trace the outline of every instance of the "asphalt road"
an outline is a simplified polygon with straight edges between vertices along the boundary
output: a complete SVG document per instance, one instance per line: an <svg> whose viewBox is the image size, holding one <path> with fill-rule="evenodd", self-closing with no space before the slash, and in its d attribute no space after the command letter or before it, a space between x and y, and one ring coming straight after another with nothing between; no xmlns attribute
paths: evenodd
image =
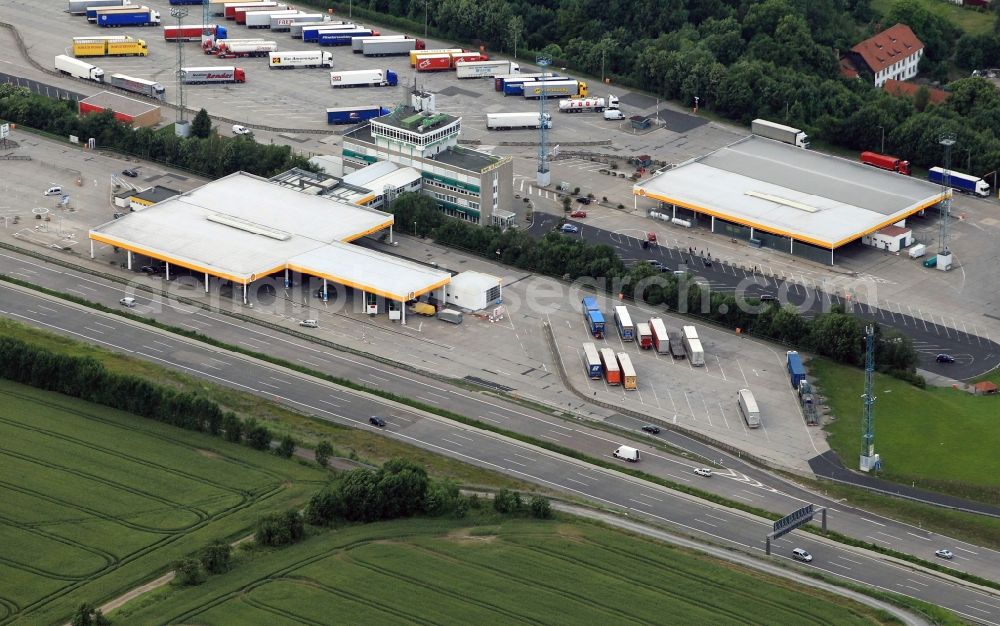
<svg viewBox="0 0 1000 626"><path fill-rule="evenodd" d="M695 534L760 552L770 524L605 470L595 468L496 435L435 418L272 366L178 338L109 316L0 284L0 314L175 368L215 382L281 401L311 415L365 428L370 414L386 416L385 434L443 454L608 505L624 508L628 513L667 522ZM712 479L701 479L691 474L692 462L650 449L641 438L617 437L573 421L561 420L473 392L457 389L412 373L399 371L211 313L180 313L167 306L158 318L171 324L180 318L225 341L237 341L336 375L347 375L363 383L439 404L462 413L605 457L619 443L633 443L645 451L641 469L679 482L683 481L767 508L785 511L800 507L805 499L820 505L823 499L794 488L756 470L725 470ZM968 617L1000 624L1000 599L850 549L794 533L775 543L775 558L787 558L791 547L802 546L818 557L812 567L867 584L942 604ZM873 540L903 550L915 543L914 553L930 558L934 548L945 545L957 553L953 567L993 578L1000 569L1000 554L955 541L832 503L830 527L844 533L857 525ZM49 282L74 281L77 288L91 289L90 299L115 303L122 290L94 279L21 261L18 272ZM142 314L150 301L138 295ZM749 475L755 472L776 488ZM12 257L5 252L1 258L5 266ZM735 459L724 458L725 466L736 465Z"/></svg>
<svg viewBox="0 0 1000 626"><path fill-rule="evenodd" d="M715 292L742 293L754 297L769 293L783 302L797 307L804 316L811 317L835 305L842 305L862 320L878 322L884 327L896 329L912 339L917 347L921 369L952 379L967 380L988 372L1000 365L1000 345L990 339L915 316L912 312L896 311L845 301L840 295L827 293L812 286L745 271L741 268L702 257L700 253L690 254L688 250L662 245L644 250L636 237L597 228L576 220L567 220L580 228L580 232L569 236L580 237L592 243L608 245L618 250L622 257L636 261L657 260L671 270L685 268ZM539 237L552 230L558 224L559 216L538 212L529 232ZM955 356L956 363L937 363L935 358L940 352Z"/></svg>

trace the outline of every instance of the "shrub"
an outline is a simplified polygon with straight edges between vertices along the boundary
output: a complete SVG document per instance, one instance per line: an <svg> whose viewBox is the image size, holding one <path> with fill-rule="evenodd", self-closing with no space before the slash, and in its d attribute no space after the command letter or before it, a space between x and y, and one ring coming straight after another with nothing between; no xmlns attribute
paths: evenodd
<svg viewBox="0 0 1000 626"><path fill-rule="evenodd" d="M260 545L279 547L300 541L304 536L304 525L302 517L295 509L290 509L284 512L268 514L258 519L255 535L255 541Z"/></svg>
<svg viewBox="0 0 1000 626"><path fill-rule="evenodd" d="M551 505L549 499L540 496L536 496L531 499L530 505L531 515L536 518L541 519L549 519L552 515Z"/></svg>
<svg viewBox="0 0 1000 626"><path fill-rule="evenodd" d="M218 542L204 547L199 554L199 559L202 566L207 572L214 574L224 573L230 569L231 561L232 548L229 544L222 542Z"/></svg>
<svg viewBox="0 0 1000 626"><path fill-rule="evenodd" d="M334 450L332 444L328 441L324 440L317 444L315 452L315 460L320 466L325 468L328 467L329 459L333 454Z"/></svg>
<svg viewBox="0 0 1000 626"><path fill-rule="evenodd" d="M206 578L205 573L199 560L192 558L186 558L175 563L176 580L180 584L186 586L194 586L202 584Z"/></svg>
<svg viewBox="0 0 1000 626"><path fill-rule="evenodd" d="M294 438L290 435L286 434L281 440L279 444L275 449L275 454L284 458L290 458L294 453L296 445Z"/></svg>
<svg viewBox="0 0 1000 626"><path fill-rule="evenodd" d="M505 514L516 512L521 509L523 503L518 493L504 489L495 495L493 503L495 511Z"/></svg>

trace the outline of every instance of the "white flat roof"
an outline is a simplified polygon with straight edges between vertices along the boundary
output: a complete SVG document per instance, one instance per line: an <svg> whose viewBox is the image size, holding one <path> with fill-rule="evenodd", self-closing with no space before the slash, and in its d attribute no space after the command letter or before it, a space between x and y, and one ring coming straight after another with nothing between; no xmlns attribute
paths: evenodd
<svg viewBox="0 0 1000 626"><path fill-rule="evenodd" d="M423 293L448 282L451 274L427 269L422 266L406 267L394 257L348 245L350 241L387 228L394 222L391 214L286 188L249 174L238 172L188 192L98 226L90 231L91 239L195 270L243 283L292 267L309 267L305 271L391 298L404 299L410 292Z"/></svg>
<svg viewBox="0 0 1000 626"><path fill-rule="evenodd" d="M940 187L929 182L885 171L853 161L800 148L764 138L752 136L707 155L694 159L634 186L634 194L684 207L729 221L827 248L836 248L864 235L901 220L942 200L945 196Z"/></svg>

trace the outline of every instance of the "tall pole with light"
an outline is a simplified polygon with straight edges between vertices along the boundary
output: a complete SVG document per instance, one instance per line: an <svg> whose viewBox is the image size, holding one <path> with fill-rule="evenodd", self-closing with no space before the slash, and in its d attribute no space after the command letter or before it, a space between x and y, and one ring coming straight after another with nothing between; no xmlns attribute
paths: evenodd
<svg viewBox="0 0 1000 626"><path fill-rule="evenodd" d="M942 180L942 192L946 195L940 205L939 251L936 258L936 269L943 271L949 271L952 266L952 255L949 245L949 228L951 205L953 191L950 184L951 174L951 157L952 147L956 142L956 135L952 133L943 133L938 140L944 149L944 170Z"/></svg>
<svg viewBox="0 0 1000 626"><path fill-rule="evenodd" d="M182 75L184 52L183 39L179 38L177 45L177 65L176 74L178 79L177 86L177 102L178 114L175 126L175 134L184 137L188 136L189 132L188 125L186 121L186 106L184 90L184 78ZM188 10L185 8L176 7L170 9L170 15L177 19L178 30L181 29L182 21L188 14Z"/></svg>
<svg viewBox="0 0 1000 626"><path fill-rule="evenodd" d="M884 126L880 125L876 127L881 131L880 154L884 154L885 150L884 145Z"/></svg>
<svg viewBox="0 0 1000 626"><path fill-rule="evenodd" d="M540 87L539 100L539 137L538 166L537 170L536 183L538 187L547 187L551 181L551 174L548 161L549 157L548 152L548 125L546 122L546 89L544 84ZM551 57L546 55L540 55L536 57L536 63L539 67L541 72L545 72L547 67L552 63Z"/></svg>

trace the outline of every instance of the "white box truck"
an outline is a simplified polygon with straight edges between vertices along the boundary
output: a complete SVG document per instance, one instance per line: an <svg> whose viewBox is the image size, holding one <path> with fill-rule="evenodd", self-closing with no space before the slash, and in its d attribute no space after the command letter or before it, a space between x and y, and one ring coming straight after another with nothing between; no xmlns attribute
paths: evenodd
<svg viewBox="0 0 1000 626"><path fill-rule="evenodd" d="M359 36L351 38L351 46L352 52L358 54L362 53L365 40L372 40L399 41L408 39L408 37L404 35L386 35L384 36Z"/></svg>
<svg viewBox="0 0 1000 626"><path fill-rule="evenodd" d="M373 38L363 38L361 53L367 57L400 56L408 55L412 51L419 49L418 40L410 38L396 39L388 39L384 37L375 37Z"/></svg>
<svg viewBox="0 0 1000 626"><path fill-rule="evenodd" d="M500 75L506 75L519 74L520 70L518 63L505 60L491 60L487 61L459 61L455 63L456 77L460 79L471 78L475 78L492 77Z"/></svg>
<svg viewBox="0 0 1000 626"><path fill-rule="evenodd" d="M622 445L613 452L614 457L630 462L640 462L640 452L633 447Z"/></svg>
<svg viewBox="0 0 1000 626"><path fill-rule="evenodd" d="M810 148L810 143L807 134L799 129L758 118L752 121L751 129L753 134L775 140L806 149Z"/></svg>
<svg viewBox="0 0 1000 626"><path fill-rule="evenodd" d="M487 113L487 129L492 130L531 129L537 129L541 127L541 114L538 112L526 112L522 113ZM544 124L547 129L552 127L550 114L545 113Z"/></svg>
<svg viewBox="0 0 1000 626"><path fill-rule="evenodd" d="M269 68L274 69L317 68L331 68L333 55L329 51L289 51L269 52Z"/></svg>
<svg viewBox="0 0 1000 626"><path fill-rule="evenodd" d="M738 403L740 412L749 428L757 428L761 426L761 419L760 412L752 392L748 389L742 389L738 391Z"/></svg>
<svg viewBox="0 0 1000 626"><path fill-rule="evenodd" d="M90 80L97 82L104 82L104 71L98 67L81 60L65 55L56 55L54 61L55 69L65 74L79 78Z"/></svg>
<svg viewBox="0 0 1000 626"><path fill-rule="evenodd" d="M682 326L684 347L691 365L696 366L705 366L704 351L697 334L696 330L694 326Z"/></svg>
<svg viewBox="0 0 1000 626"><path fill-rule="evenodd" d="M279 11L248 11L246 14L246 27L258 29L269 29L271 25L271 17L288 17L300 14L300 12L296 10L287 9Z"/></svg>
<svg viewBox="0 0 1000 626"><path fill-rule="evenodd" d="M394 86L398 84L398 79L396 73L390 70L374 69L376 70L361 70L338 72L331 72L330 77L331 87L336 88L359 87L375 87Z"/></svg>

